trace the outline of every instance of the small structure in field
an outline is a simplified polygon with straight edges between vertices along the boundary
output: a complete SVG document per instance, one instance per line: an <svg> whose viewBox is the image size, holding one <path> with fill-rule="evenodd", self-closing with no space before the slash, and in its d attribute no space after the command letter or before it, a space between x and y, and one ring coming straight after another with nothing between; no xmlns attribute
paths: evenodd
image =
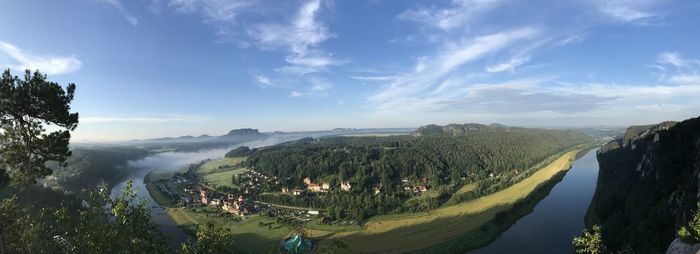
<svg viewBox="0 0 700 254"><path fill-rule="evenodd" d="M346 191L346 192L351 190L351 183L350 185L349 181L343 181L341 184L341 190Z"/></svg>

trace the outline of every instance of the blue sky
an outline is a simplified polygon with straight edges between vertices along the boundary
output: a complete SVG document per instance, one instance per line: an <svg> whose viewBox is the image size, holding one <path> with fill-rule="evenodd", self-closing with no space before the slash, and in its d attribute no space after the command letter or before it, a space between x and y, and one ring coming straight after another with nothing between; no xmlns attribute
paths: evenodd
<svg viewBox="0 0 700 254"><path fill-rule="evenodd" d="M56 82L78 84L73 109L79 112L82 120L73 140L113 140L208 133L216 136L234 128L251 127L267 131L319 130L340 127L414 127L431 123L441 124L474 122L529 126L565 126L642 124L693 117L700 113L700 14L700 1L617 0L565 1L546 0L522 1L486 0L422 1L342 0L267 1L245 0L132 0L14 1L0 0L0 65L18 74L23 68L40 69Z"/></svg>

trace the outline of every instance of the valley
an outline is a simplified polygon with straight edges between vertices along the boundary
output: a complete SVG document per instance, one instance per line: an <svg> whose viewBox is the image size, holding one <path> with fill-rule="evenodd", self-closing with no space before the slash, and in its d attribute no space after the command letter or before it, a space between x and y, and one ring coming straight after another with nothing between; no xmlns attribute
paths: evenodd
<svg viewBox="0 0 700 254"><path fill-rule="evenodd" d="M513 213L537 193L551 188L571 166L577 155L586 150L590 144L554 155L539 163L535 163L532 169L522 171L505 179L516 181L512 185L477 196L474 192L483 187L476 183L467 183L454 187L452 193L433 208L423 211L397 210L385 215L378 215L359 221L348 212L346 219L329 218L338 211L318 204L335 195L341 195L350 189L339 190L339 183L312 192L311 180L293 187L293 181L285 180L291 186L281 183L284 179L252 170L248 161L252 157L231 157L211 161L207 160L192 164L185 170L154 179L147 179L147 185L157 185L163 187L147 189L153 197L171 197L167 199L157 198L165 208L165 213L171 217L177 225L189 232L194 231L197 226L212 222L236 232L234 239L247 243L239 246L243 252L255 252L262 248L267 251L277 249L279 242L301 226L305 236L317 241L319 250L339 252L394 252L427 251L431 248L449 247L449 242L459 238L472 242L479 243L467 248L461 247L462 252L485 245L492 241L505 229L491 231L487 234L471 234L495 221L499 221ZM415 187L400 187L410 185L411 180L399 179L397 188L413 197L406 200L407 205L417 200L436 202L441 193L438 188L422 191ZM248 155L255 157L258 149L234 149L228 156ZM306 146L306 139L281 145L283 146ZM331 144L346 143L332 137L324 139ZM353 182L346 187L358 189L357 183ZM300 203L294 199L305 199L309 203ZM376 196L382 196L374 185L374 191ZM498 181L491 179L490 183L497 187ZM204 195L208 197L207 204L202 204ZM368 140L357 140L349 143L359 142L363 144ZM498 177L486 175L486 180ZM180 189L189 189L188 193L181 192ZM471 197L464 201L466 192ZM226 207L235 204L235 209ZM428 187L428 180L423 184ZM406 241L413 243L407 246Z"/></svg>

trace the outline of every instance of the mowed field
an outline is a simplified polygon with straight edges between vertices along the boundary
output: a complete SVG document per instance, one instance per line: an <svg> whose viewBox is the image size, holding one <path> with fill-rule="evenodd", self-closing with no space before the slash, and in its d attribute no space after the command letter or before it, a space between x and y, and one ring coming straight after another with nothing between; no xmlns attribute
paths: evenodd
<svg viewBox="0 0 700 254"><path fill-rule="evenodd" d="M516 202L525 198L539 186L549 180L558 173L569 169L578 151L572 151L565 154L524 180L499 192L455 205L441 208L428 212L383 216L374 217L367 221L362 230L350 232L336 232L329 237L336 238L342 241L350 247L348 251L355 253L399 253L417 251L449 240L473 230L488 221L492 220L498 212L506 210ZM322 241L321 244L328 244L329 241ZM331 234L318 234L327 236Z"/></svg>
<svg viewBox="0 0 700 254"><path fill-rule="evenodd" d="M228 187L237 187L232 182L232 176L242 174L250 170L246 168L236 166L245 161L246 157L236 157L234 158L225 158L208 162L199 167L196 172L204 183L208 186L213 187L225 186Z"/></svg>
<svg viewBox="0 0 700 254"><path fill-rule="evenodd" d="M202 165L198 168L197 173L202 174L206 174L215 172L220 171L224 171L233 167L233 166L246 160L246 157L236 157L232 158L224 158L216 160L210 161Z"/></svg>
<svg viewBox="0 0 700 254"><path fill-rule="evenodd" d="M233 169L226 171L207 174L202 176L202 180L209 186L218 186L237 187L232 182L232 176L242 174L250 170L246 168L240 168L236 169Z"/></svg>
<svg viewBox="0 0 700 254"><path fill-rule="evenodd" d="M509 209L516 202L524 199L537 188L559 173L568 170L578 151L571 151L563 155L522 181L499 192L455 205L442 207L429 212L413 213L375 217L370 219L362 226L344 226L320 225L313 222L307 224L306 231L309 236L319 240L320 249L332 248L332 239L340 240L348 246L347 250L333 250L338 253L396 253L415 252L456 238L477 229L481 225L495 218L496 213ZM237 246L246 252L261 253L276 253L281 240L293 230L287 226L278 224L272 219L261 216L252 216L241 222L235 222L225 216L217 216L207 212L194 212L179 208L167 208L167 212L178 225L191 229L195 225L201 225L211 221L217 224L231 229L236 235ZM473 190L477 185L464 185L462 192Z"/></svg>
<svg viewBox="0 0 700 254"><path fill-rule="evenodd" d="M178 225L189 229L193 229L198 225L204 225L209 222L212 222L218 226L230 229L235 236L234 240L236 247L245 253L278 253L280 241L291 232L292 229L286 225L276 223L275 220L262 216L252 216L240 222L235 222L230 219L233 215L227 214L220 216L212 216L211 214L203 212L194 212L181 208L169 208L165 211L173 220Z"/></svg>

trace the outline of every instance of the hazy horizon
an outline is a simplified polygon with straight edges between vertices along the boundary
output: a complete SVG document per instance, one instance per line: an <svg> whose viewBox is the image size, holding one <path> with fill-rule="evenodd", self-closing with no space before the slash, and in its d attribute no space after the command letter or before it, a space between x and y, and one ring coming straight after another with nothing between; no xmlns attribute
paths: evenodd
<svg viewBox="0 0 700 254"><path fill-rule="evenodd" d="M47 1L0 1L0 65L21 76L23 69L39 69L60 84L76 83L77 89L71 111L80 112L80 122L72 141L110 141L208 134L217 136L238 128L255 128L264 131L309 131L339 128L415 128L426 124L473 123L499 123L511 126L629 126L696 117L700 111L700 53L697 47L700 3L691 1L629 0L552 1L455 0L451 1L314 0L269 2L254 0L149 0L139 1L103 0Z"/></svg>

